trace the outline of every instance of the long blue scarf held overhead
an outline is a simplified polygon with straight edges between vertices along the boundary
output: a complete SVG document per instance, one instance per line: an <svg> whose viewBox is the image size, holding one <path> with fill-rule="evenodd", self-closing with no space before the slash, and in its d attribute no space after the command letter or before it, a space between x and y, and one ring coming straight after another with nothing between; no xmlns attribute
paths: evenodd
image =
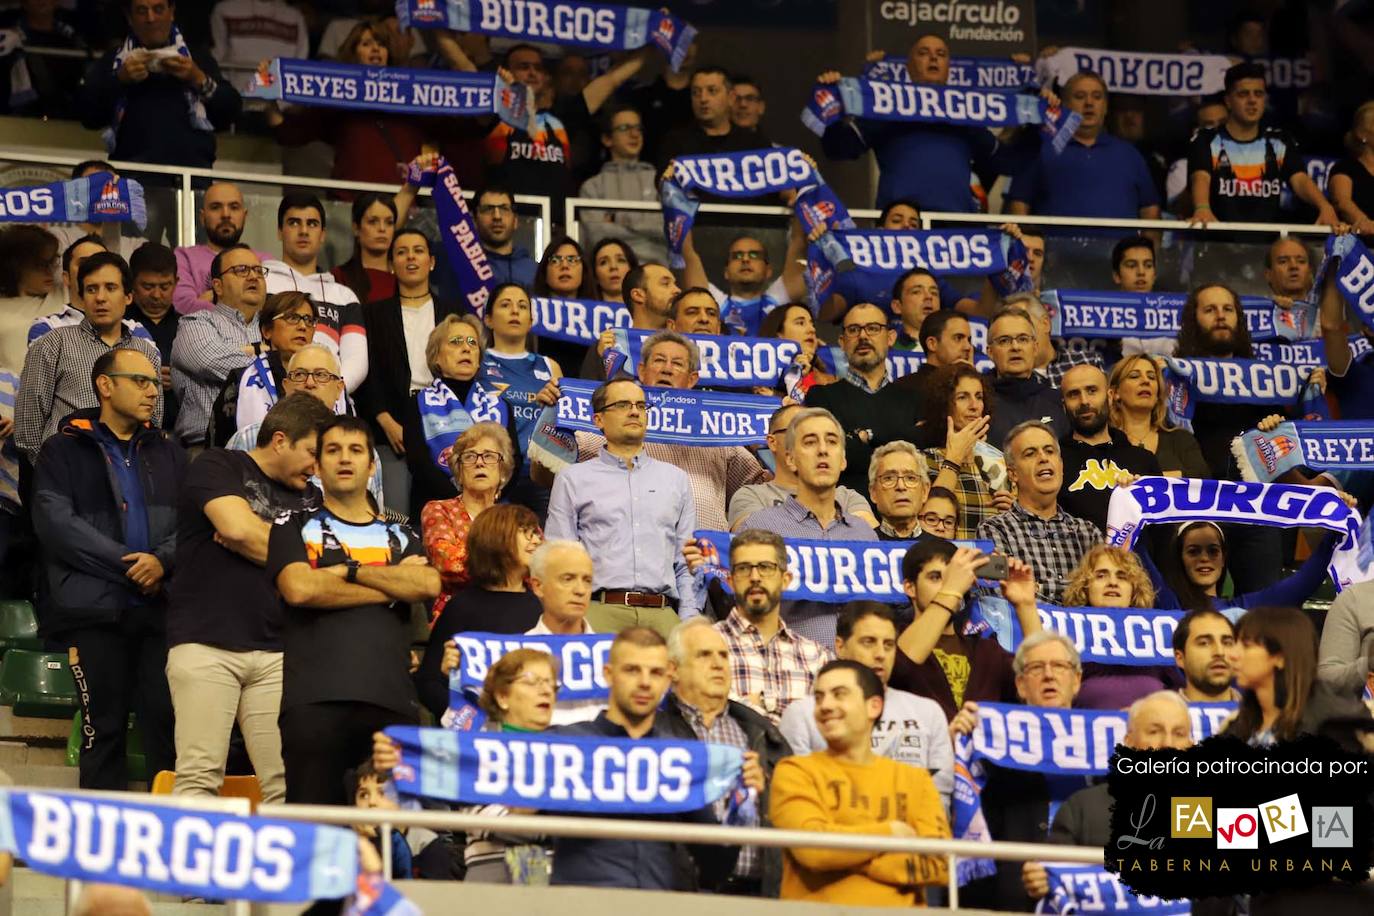
<svg viewBox="0 0 1374 916"><path fill-rule="evenodd" d="M0 789L0 849L13 853L35 871L74 880L117 883L163 893L211 898L290 903L345 897L353 891L358 863L356 834L345 828L55 792Z"/></svg>
<svg viewBox="0 0 1374 916"><path fill-rule="evenodd" d="M1182 312L1188 297L1186 293L1140 293L1120 291L1046 290L1039 296L1051 318L1052 333L1056 336L1110 339L1127 337L1150 338L1176 338L1180 329ZM1243 295L1241 305L1250 336L1256 340L1279 338L1294 340L1311 335L1312 328L1304 313L1279 309L1271 299Z"/></svg>
<svg viewBox="0 0 1374 916"><path fill-rule="evenodd" d="M769 420L782 401L778 398L740 394L666 388L646 386L644 390L649 407L646 441L681 445L712 446L756 445L765 443ZM591 394L597 386L595 382L565 378L559 383L562 395L557 405L556 422L561 428L600 433L592 419Z"/></svg>
<svg viewBox="0 0 1374 916"><path fill-rule="evenodd" d="M1329 236L1326 242L1324 259L1318 270L1314 288L1321 289L1328 271L1335 271L1338 290L1368 329L1374 330L1374 256L1358 237L1352 234Z"/></svg>
<svg viewBox="0 0 1374 916"><path fill-rule="evenodd" d="M536 336L573 343L594 345L604 330L619 327L628 327L633 319L624 303L536 296L531 298L533 332Z"/></svg>
<svg viewBox="0 0 1374 916"><path fill-rule="evenodd" d="M493 114L516 129L529 130L533 122L533 96L528 86L508 83L495 74L404 68L380 68L338 62L277 58L269 63L266 75L258 71L244 93L245 97L286 102L299 105L375 111L406 115L476 116Z"/></svg>
<svg viewBox="0 0 1374 916"><path fill-rule="evenodd" d="M126 178L115 179L112 173L100 172L81 178L33 186L0 189L0 222L52 223L83 222L95 223L132 221L141 229L146 226L147 214L143 187L138 181Z"/></svg>
<svg viewBox="0 0 1374 916"><path fill-rule="evenodd" d="M413 186L431 188L443 247L451 267L457 276L459 287L471 311L479 317L484 316L487 302L494 285L494 271L488 260L477 233L475 221L464 197L455 172L443 157L438 157L434 168L422 169L413 161L407 168L406 183Z"/></svg>
<svg viewBox="0 0 1374 916"><path fill-rule="evenodd" d="M914 373L928 360L928 356L924 351L890 349L886 362L890 378L894 380ZM818 347L817 359L822 369L841 378L848 372L848 358L840 347ZM976 347L972 355L974 369L984 373L994 371L995 365L982 349Z"/></svg>
<svg viewBox="0 0 1374 916"><path fill-rule="evenodd" d="M1003 91L963 88L929 83L887 82L847 77L832 85L817 84L813 89L812 97L801 116L804 124L819 136L845 115L888 122L917 122L995 128L1038 125L1055 152L1062 152L1081 122L1080 114L1054 105L1039 96Z"/></svg>
<svg viewBox="0 0 1374 916"><path fill-rule="evenodd" d="M496 422L504 427L507 422L507 407L505 402L495 391L490 391L477 382L472 383L466 400L461 399L440 379L435 379L429 386L416 393L422 429L432 460L445 473L449 472L449 454L458 437L474 424L480 422Z"/></svg>
<svg viewBox="0 0 1374 916"><path fill-rule="evenodd" d="M773 387L801 350L801 345L795 341L771 338L686 334L682 335L696 344L701 357L698 383L703 386L733 388ZM615 347L624 357L623 369L635 375L641 362L643 345L656 332L619 328L615 330Z"/></svg>
<svg viewBox="0 0 1374 916"><path fill-rule="evenodd" d="M1038 61L1037 66L1042 82L1057 82L1062 86L1076 73L1086 71L1096 74L1104 81L1108 92L1138 95L1180 96L1200 96L1223 92L1225 72L1233 63L1223 55L1180 54L1121 51L1091 48L1067 47Z"/></svg>
<svg viewBox="0 0 1374 916"><path fill-rule="evenodd" d="M1197 358L1166 357L1163 376L1166 387L1166 413L1171 424L1191 432L1196 402L1239 404L1285 407L1298 401L1312 367L1270 363L1247 359Z"/></svg>
<svg viewBox="0 0 1374 916"><path fill-rule="evenodd" d="M1189 899L1168 900L1152 896L1138 896L1121 882L1119 875L1099 866L1065 863L1041 862L1046 871L1050 891L1037 907L1036 913L1063 916L1083 916L1090 913L1116 914L1120 916L1189 916L1193 909Z"/></svg>
<svg viewBox="0 0 1374 916"><path fill-rule="evenodd" d="M1245 479L1267 483L1276 480L1291 470L1305 467L1320 471L1374 471L1374 420L1334 421L1312 421L1282 422L1271 431L1250 430L1233 440L1232 449Z"/></svg>
<svg viewBox="0 0 1374 916"><path fill-rule="evenodd" d="M1037 86L1037 76L1034 66L1003 58L951 57L949 61L949 74L947 85L962 88L989 89L1014 89ZM866 65L861 74L865 79L890 82L911 82L906 56L890 55Z"/></svg>
<svg viewBox="0 0 1374 916"><path fill-rule="evenodd" d="M845 261L855 270L880 279L874 281L890 287L908 270L920 267L937 277L987 276L1003 296L1030 289L1028 260L1023 243L999 230L867 230L837 230L832 234ZM829 249L813 244L808 247L808 283L811 294L818 303L827 299L839 266Z"/></svg>
<svg viewBox="0 0 1374 916"><path fill-rule="evenodd" d="M401 28L448 29L462 33L470 32L519 41L550 43L609 51L633 51L652 42L667 58L674 73L679 69L696 35L696 29L680 18L664 11L586 2L558 2L554 0L396 0L395 9Z"/></svg>
<svg viewBox="0 0 1374 916"><path fill-rule="evenodd" d="M734 746L654 738L630 739L536 733L460 732L437 728L389 727L384 732L400 746L401 763L392 772L399 792L436 799L471 804L499 804L514 807L609 816L654 813L679 813L707 807L739 783L743 753Z"/></svg>
<svg viewBox="0 0 1374 916"><path fill-rule="evenodd" d="M660 198L664 215L665 235L670 251L669 266L679 270L685 264L681 251L700 204L696 195L701 192L729 198L747 199L788 190L800 191L794 209L805 224L814 225L819 219L825 223L826 233L816 243L839 258L839 251L828 231L829 224L853 225L846 209L834 194L825 189L825 182L808 156L797 148L775 147L741 152L679 156L671 162L660 186Z"/></svg>
<svg viewBox="0 0 1374 916"><path fill-rule="evenodd" d="M1152 477L1142 477L1129 487L1116 487L1109 502L1106 542L1114 546L1131 547L1146 524L1202 521L1249 524L1277 527L1318 527L1346 535L1332 556L1330 572L1338 590L1373 577L1359 560L1357 540L1361 526L1360 512L1347 506L1335 489L1274 483L1268 484L1207 479Z"/></svg>

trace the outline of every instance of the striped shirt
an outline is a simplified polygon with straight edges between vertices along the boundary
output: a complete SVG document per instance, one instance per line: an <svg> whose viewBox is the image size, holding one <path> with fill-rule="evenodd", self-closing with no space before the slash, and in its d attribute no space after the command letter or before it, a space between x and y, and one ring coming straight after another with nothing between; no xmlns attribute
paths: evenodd
<svg viewBox="0 0 1374 916"><path fill-rule="evenodd" d="M15 512L20 504L18 489L18 451L12 435L0 440L0 510ZM0 419L13 419L17 392L20 378L12 372L0 370Z"/></svg>
<svg viewBox="0 0 1374 916"><path fill-rule="evenodd" d="M833 656L822 645L793 631L780 618L778 631L771 640L765 643L758 627L742 615L738 608L733 608L727 619L715 625L729 646L731 661L731 698L751 706L777 725L787 704L810 694L816 673Z"/></svg>
<svg viewBox="0 0 1374 916"><path fill-rule="evenodd" d="M711 725L707 725L700 711L682 698L677 692L673 691L669 694L671 701L676 703L684 718L700 741L734 747L743 753L751 750L748 737L742 727L730 714L728 708L717 715ZM760 870L759 848L751 846L741 846L733 874L745 878L757 878ZM727 793L713 803L713 810L718 821L724 824L728 815L731 792ZM759 826L756 822L741 825L753 827Z"/></svg>
<svg viewBox="0 0 1374 916"><path fill-rule="evenodd" d="M176 426L176 434L185 445L205 444L213 404L231 372L248 366L254 357L244 351L244 347L260 342L259 325L255 318L245 318L236 308L217 302L213 307L182 317L172 352L172 385L181 401Z"/></svg>
<svg viewBox="0 0 1374 916"><path fill-rule="evenodd" d="M1089 549L1103 540L1102 532L1091 522L1071 515L1058 506L1053 517L1045 519L1029 512L1018 502L1009 510L982 523L976 533L977 539L993 541L999 553L1022 560L1030 565L1034 574L1039 600L1061 605L1063 592L1069 576L1078 566Z"/></svg>
<svg viewBox="0 0 1374 916"><path fill-rule="evenodd" d="M137 349L148 358L156 371L160 373L161 361L157 347L149 340L134 336L126 325L114 345L107 344L84 316L79 324L56 328L38 339L26 356L15 406L15 444L31 463L36 463L42 444L59 429L61 421L77 410L99 407L99 403L91 384L91 374L95 361L104 353L116 348ZM151 420L155 427L161 424L163 402L160 395Z"/></svg>

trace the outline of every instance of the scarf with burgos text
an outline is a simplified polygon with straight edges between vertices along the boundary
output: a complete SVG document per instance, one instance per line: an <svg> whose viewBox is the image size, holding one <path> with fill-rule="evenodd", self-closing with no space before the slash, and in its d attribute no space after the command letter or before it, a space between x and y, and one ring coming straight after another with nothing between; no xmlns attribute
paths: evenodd
<svg viewBox="0 0 1374 916"><path fill-rule="evenodd" d="M1166 413L1169 424L1192 432L1196 402L1252 405L1288 408L1302 400L1302 410L1305 415L1309 408L1319 409L1316 397L1306 383L1313 367L1263 362L1249 359L1195 358L1166 357L1163 378L1166 389Z"/></svg>
<svg viewBox="0 0 1374 916"><path fill-rule="evenodd" d="M544 733L509 733L396 726L385 729L385 734L399 745L401 762L392 772L399 793L468 804L499 804L513 807L607 816L681 813L709 806L740 783L743 753L734 746L656 738L631 739Z"/></svg>
<svg viewBox="0 0 1374 916"><path fill-rule="evenodd" d="M167 44L157 49L148 49L131 33L116 52L112 60L111 69L117 76L131 55L144 55L149 73L161 72L161 60L170 57L192 57L190 50L178 26L174 23L171 28ZM185 84L182 94L186 107L186 116L193 130L209 133L213 133L215 128L209 119L200 92L189 84ZM122 91L116 102L112 124L100 132L108 153L116 150L118 132L124 118L127 100ZM213 85L207 76L207 91L212 91ZM120 80L120 87L126 85Z"/></svg>
<svg viewBox="0 0 1374 916"><path fill-rule="evenodd" d="M737 388L774 387L801 350L801 345L794 341L770 338L685 334L681 335L696 344L700 357L698 384L709 387ZM637 329L616 328L614 348L624 356L623 370L636 375L642 359L644 342L656 333Z"/></svg>
<svg viewBox="0 0 1374 916"><path fill-rule="evenodd" d="M1374 420L1352 420L1348 421L1282 422L1271 431L1251 430L1233 440L1232 450L1245 480L1271 483L1292 470L1305 467L1318 471L1374 471Z"/></svg>
<svg viewBox="0 0 1374 916"><path fill-rule="evenodd" d="M1368 330L1374 330L1374 256L1357 235L1332 235L1326 240L1325 256L1318 270L1314 288L1321 289L1328 271L1335 271L1337 288L1353 311L1357 314Z"/></svg>
<svg viewBox="0 0 1374 916"><path fill-rule="evenodd" d="M1043 774L1050 794L1048 824L1067 797L1089 785L1088 778L1105 775L1115 750L1128 731L1126 711L1092 711L980 702L972 735L960 734L955 741L955 784L951 798L953 838L986 842L991 840L981 806L981 795L987 783L986 765ZM1193 736L1198 742L1217 733L1236 708L1234 702L1189 705ZM959 865L959 883L993 873L991 860L972 859Z"/></svg>
<svg viewBox="0 0 1374 916"><path fill-rule="evenodd" d="M1079 916L1090 913L1110 913L1116 916L1189 916L1193 910L1189 899L1170 900L1152 896L1139 896L1127 888L1116 873L1106 871L1103 867L1068 863L1044 862L1050 893L1038 904L1036 913L1060 916Z"/></svg>
<svg viewBox="0 0 1374 916"><path fill-rule="evenodd" d="M445 473L450 472L449 459L452 448L461 434L477 422L495 422L505 427L508 421L506 404L499 394L484 387L478 382L473 381L466 399L460 399L442 379L435 379L430 385L416 393L422 431L432 460Z"/></svg>
<svg viewBox="0 0 1374 916"><path fill-rule="evenodd" d="M10 852L36 871L70 880L116 883L155 892L218 899L287 903L346 897L353 891L358 868L357 836L351 829L99 797L56 792L0 789L0 849Z"/></svg>
<svg viewBox="0 0 1374 916"><path fill-rule="evenodd" d="M1252 343L1256 359L1264 362L1288 364L1301 367L1323 367L1329 364L1325 344L1321 339L1296 341L1259 341ZM1370 351L1370 341L1361 333L1348 338L1348 346L1353 360Z"/></svg>
<svg viewBox="0 0 1374 916"><path fill-rule="evenodd" d="M700 204L696 194L703 192L733 199L747 199L788 190L798 190L794 210L805 226L823 225L823 233L814 244L826 250L839 264L845 260L828 227L853 225L844 204L828 189L810 157L798 149L787 146L730 153L679 156L670 163L660 184L660 199L664 215L665 234L670 252L669 265L677 270L685 266L682 250Z"/></svg>
<svg viewBox="0 0 1374 916"><path fill-rule="evenodd" d="M110 172L99 172L86 177L40 185L0 189L0 222L51 223L82 222L95 223L132 221L141 229L147 225L147 214L143 187L137 180L117 178Z"/></svg>
<svg viewBox="0 0 1374 916"><path fill-rule="evenodd" d="M1053 336L1100 339L1135 338L1177 338L1180 329L1182 312L1188 297L1185 293L1142 293L1121 291L1044 290L1039 297L1051 319ZM1243 295L1240 302L1250 337L1255 340L1281 339L1292 341L1310 338L1316 330L1312 310L1304 308L1281 309L1271 299Z"/></svg>
<svg viewBox="0 0 1374 916"><path fill-rule="evenodd" d="M1357 540L1361 525L1361 514L1347 505L1338 492L1330 488L1273 483L1268 484L1207 479L1152 477L1142 477L1129 487L1117 487L1110 497L1106 541L1113 546L1132 547L1146 524L1202 521L1284 527L1318 527L1345 535L1331 559L1330 574L1338 590L1373 577L1359 560Z"/></svg>
<svg viewBox="0 0 1374 916"><path fill-rule="evenodd" d="M587 2L562 2L547 0L396 0L395 10L401 28L446 29L462 33L474 33L518 41L568 45L608 52L637 50L651 43L666 56L673 73L679 70L698 31L692 25L667 11Z"/></svg>
<svg viewBox="0 0 1374 916"><path fill-rule="evenodd" d="M953 87L979 89L1019 89L1037 86L1037 74L1033 66L1002 58L950 57L948 67L948 78L945 84ZM866 65L862 73L863 78L874 81L893 82L911 82L907 57L890 55Z"/></svg>
<svg viewBox="0 0 1374 916"><path fill-rule="evenodd" d="M615 634L551 635L503 635L479 632L463 632L451 636L460 653L460 664L450 672L450 705L441 723L447 728L465 731L480 728L486 716L471 702L479 697L488 672L508 652L523 648L547 652L554 657L558 680L558 699L563 700L605 700L609 695L609 688L604 676L604 669Z"/></svg>
<svg viewBox="0 0 1374 916"><path fill-rule="evenodd" d="M533 296L531 300L532 314L532 333L538 337L585 345L594 345L605 330L629 326L633 319L627 307L622 303L588 300Z"/></svg>
<svg viewBox="0 0 1374 916"><path fill-rule="evenodd" d="M1030 290L1032 285L1025 246L1020 240L996 230L903 230L859 229L832 232L843 259L852 270L862 272L864 279L889 288L908 270L919 267L937 277L986 276L1001 297ZM826 248L813 244L808 246L808 292L814 303L824 303L833 287L840 265Z"/></svg>
<svg viewBox="0 0 1374 916"><path fill-rule="evenodd" d="M431 188L443 246L451 268L455 272L460 290L471 311L479 317L483 317L488 300L494 286L494 271L481 244L473 216L451 165L440 156L432 169L422 169L413 161L407 168L406 183L410 186Z"/></svg>
<svg viewBox="0 0 1374 916"><path fill-rule="evenodd" d="M1197 96L1218 94L1224 91L1225 72L1233 63L1228 57L1218 55L1157 53L1066 47L1037 61L1037 68L1042 84L1057 83L1062 86L1077 73L1087 71L1102 79L1109 93L1167 96Z"/></svg>
<svg viewBox="0 0 1374 916"><path fill-rule="evenodd" d="M1056 153L1063 151L1082 120L1079 114L1036 95L1004 91L963 88L931 83L885 82L846 76L833 85L815 84L811 99L801 115L803 123L820 137L828 127L846 116L880 121L910 123L914 122L1000 129L1025 125L1039 125L1047 141Z"/></svg>
<svg viewBox="0 0 1374 916"><path fill-rule="evenodd" d="M339 62L276 58L263 70L257 71L243 93L245 97L303 105L363 111L376 111L409 116L480 116L494 114L502 121L521 131L533 128L533 94L527 85L508 83L496 74L391 67L381 68Z"/></svg>

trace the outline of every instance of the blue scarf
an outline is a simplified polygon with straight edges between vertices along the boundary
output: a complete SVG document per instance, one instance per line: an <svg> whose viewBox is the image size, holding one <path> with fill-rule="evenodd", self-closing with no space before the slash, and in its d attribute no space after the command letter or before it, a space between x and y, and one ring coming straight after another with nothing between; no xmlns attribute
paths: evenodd
<svg viewBox="0 0 1374 916"><path fill-rule="evenodd" d="M872 281L891 288L906 270L920 267L938 277L965 276L988 276L1002 296L1030 289L1028 262L1023 243L997 230L914 230L906 231L866 229L835 231L833 235L846 261ZM808 248L808 288L815 302L822 303L828 298L840 265L825 248L812 243Z"/></svg>
<svg viewBox="0 0 1374 916"><path fill-rule="evenodd" d="M130 54L141 51L155 55L165 54L169 50L174 51L177 55L190 58L191 52L178 26L173 23L167 45L158 49L146 49L131 33L116 52L112 60L111 70L117 74ZM182 91L187 110L186 115L193 130L213 133L214 127L209 120L201 95L187 83ZM116 103L112 124L101 132L108 152L114 153L117 143L117 134L125 114L127 100L122 90ZM154 57L149 60L150 65L158 59Z"/></svg>
<svg viewBox="0 0 1374 916"><path fill-rule="evenodd" d="M1233 450L1245 479L1269 483L1295 469L1305 467L1315 470L1374 470L1374 421L1366 420L1353 421L1283 422L1271 431L1249 430L1233 442Z"/></svg>
<svg viewBox="0 0 1374 916"><path fill-rule="evenodd" d="M1166 357L1163 376L1167 390L1166 411L1170 424L1191 431L1196 402L1235 404L1284 407L1294 404L1302 393L1311 368L1284 364L1268 363L1252 359L1192 358Z"/></svg>
<svg viewBox="0 0 1374 916"><path fill-rule="evenodd" d="M386 881L381 873L359 875L355 892L343 912L342 916L412 916L422 916L422 911L391 884Z"/></svg>
<svg viewBox="0 0 1374 916"><path fill-rule="evenodd" d="M1176 96L1200 96L1223 92L1225 72L1233 64L1228 57L1216 55L1155 53L1067 47L1037 62L1042 82L1056 82L1063 86L1075 74L1082 71L1094 72L1105 82L1108 92L1139 95Z"/></svg>
<svg viewBox="0 0 1374 916"><path fill-rule="evenodd" d="M34 186L7 188L0 192L0 222L52 223L79 222L99 223L132 221L141 229L146 226L147 218L143 187L138 181L126 178L115 179L110 172L100 172L82 178Z"/></svg>
<svg viewBox="0 0 1374 916"><path fill-rule="evenodd" d="M474 632L453 635L463 661L450 672L449 705L440 722L444 727L464 731L480 729L488 717L471 701L479 699L488 670L506 653L519 648L531 648L548 652L556 658L559 677L559 698L563 700L606 699L610 693L602 672L615 634L595 634L570 636L532 635L514 636Z"/></svg>
<svg viewBox="0 0 1374 916"><path fill-rule="evenodd" d="M699 206L698 191L728 198L746 199L793 189L801 192L794 207L802 221L810 226L822 223L828 228L831 222L853 225L842 202L832 192L817 190L824 186L824 180L806 155L795 147L776 147L743 152L678 156L670 165L671 177L660 182L660 195L664 216L665 234L670 250L670 266L679 270L685 263L681 254L686 235L691 229ZM819 243L833 253L839 254L833 240Z"/></svg>
<svg viewBox="0 0 1374 916"><path fill-rule="evenodd" d="M927 355L923 351L891 349L886 361L890 379L895 379L915 373L927 360ZM821 367L826 371L843 378L848 371L848 359L841 347L819 347L817 351L817 359ZM980 372L990 372L996 369L990 358L980 348L973 351L973 366Z"/></svg>
<svg viewBox="0 0 1374 916"><path fill-rule="evenodd" d="M1361 524L1360 512L1347 506L1333 489L1275 483L1267 484L1206 479L1185 479L1145 476L1129 487L1115 488L1109 506L1106 543L1131 548L1145 524L1203 521L1285 527L1318 527L1346 535L1331 558L1330 573L1338 590L1372 578L1357 558L1357 540Z"/></svg>
<svg viewBox="0 0 1374 916"><path fill-rule="evenodd" d="M350 829L58 792L0 789L0 848L14 854L36 871L71 880L112 882L156 892L212 898L289 903L344 897L353 892L358 863L356 835Z"/></svg>
<svg viewBox="0 0 1374 916"><path fill-rule="evenodd" d="M1326 242L1324 259L1318 270L1314 289L1321 289L1328 271L1335 271L1337 287L1346 301L1369 329L1374 329L1374 256L1357 235L1330 235Z"/></svg>
<svg viewBox="0 0 1374 916"><path fill-rule="evenodd" d="M396 0L395 9L401 28L447 29L463 33L475 33L521 41L568 45L605 51L633 51L652 42L667 58L674 73L679 69L696 35L696 29L680 18L664 11L586 2L558 2L550 0Z"/></svg>
<svg viewBox="0 0 1374 916"><path fill-rule="evenodd" d="M405 115L477 116L494 114L517 130L529 130L533 123L533 96L528 86L508 83L495 74L404 68L378 68L341 62L278 58L271 61L266 78L259 71L246 89L244 97L279 101L301 105L384 112Z"/></svg>
<svg viewBox="0 0 1374 916"><path fill-rule="evenodd" d="M903 591L902 560L915 541L824 541L789 537L785 541L792 581L782 595L785 600L804 600L831 603L845 603L856 600L870 600L894 604L907 604L910 600ZM731 591L728 562L731 537L729 532L698 530L693 533L706 559L700 572L719 580L727 591ZM957 546L970 546L990 555L995 547L991 541L956 541Z"/></svg>
<svg viewBox="0 0 1374 916"><path fill-rule="evenodd" d="M547 297L531 297L533 332L538 337L589 345L595 344L603 330L616 327L628 327L632 319L629 309L622 303Z"/></svg>
<svg viewBox="0 0 1374 916"><path fill-rule="evenodd" d="M730 393L650 387L643 388L649 405L648 429L645 441L689 446L721 446L756 445L765 443L769 419L781 402L779 398ZM557 405L556 424L565 429L601 433L592 420L591 395L597 386L596 382L564 378L560 384L562 395Z"/></svg>
<svg viewBox="0 0 1374 916"><path fill-rule="evenodd" d="M1047 862L1042 864L1047 872L1050 892L1039 905L1036 912L1043 914L1063 914L1109 913L1121 916L1189 916L1193 910L1189 899L1165 900L1151 896L1138 896L1123 884L1118 874L1110 872L1099 866Z"/></svg>
<svg viewBox="0 0 1374 916"><path fill-rule="evenodd" d="M1051 318L1053 336L1096 338L1177 338L1182 311L1188 297L1186 293L1140 293L1117 291L1047 290L1042 292L1040 298ZM1250 336L1256 340L1278 338L1296 340L1312 336L1312 326L1305 310L1280 310L1272 300L1260 297L1242 296L1241 305Z"/></svg>
<svg viewBox="0 0 1374 916"><path fill-rule="evenodd" d="M847 77L835 85L815 85L810 101L801 116L803 123L820 137L830 125L847 116L881 121L930 123L992 128L1038 125L1055 152L1062 152L1081 122L1079 114L1062 107L1053 107L1042 97L1013 92L963 88L928 83L886 82Z"/></svg>
<svg viewBox="0 0 1374 916"><path fill-rule="evenodd" d="M1296 366L1306 366L1315 367L1328 365L1325 344L1320 338L1316 340L1255 342L1253 346L1256 359L1264 362L1285 363ZM1349 338L1349 347L1353 360L1370 351L1371 345L1368 339L1360 333Z"/></svg>
<svg viewBox="0 0 1374 916"><path fill-rule="evenodd" d="M450 266L456 274L459 288L473 313L480 317L484 316L486 304L494 285L494 272L479 239L475 222L452 167L440 156L434 169L421 171L413 161L408 165L406 184L432 188L437 221L441 231L441 239Z"/></svg>
<svg viewBox="0 0 1374 916"><path fill-rule="evenodd" d="M385 734L400 745L401 764L392 771L399 792L452 802L483 804L608 816L677 813L697 810L713 803L739 782L743 752L732 746L655 738L630 739L595 736L455 731L407 726L386 728Z"/></svg>
<svg viewBox="0 0 1374 916"><path fill-rule="evenodd" d="M494 391L489 391L475 380L472 384L466 401L460 401L456 394L440 379L435 379L430 385L416 393L422 431L431 456L436 465L447 474L450 470L448 460L450 451L460 435L477 422L496 422L504 427L507 423L507 407L503 399Z"/></svg>
<svg viewBox="0 0 1374 916"><path fill-rule="evenodd" d="M952 57L949 63L949 76L947 85L960 88L987 89L1014 89L1037 86L1037 75L1033 66L1002 58ZM866 66L861 74L867 80L892 82L911 82L906 56L889 55Z"/></svg>
<svg viewBox="0 0 1374 916"><path fill-rule="evenodd" d="M802 348L796 341L772 338L683 334L697 345L701 358L699 382L701 386L751 389L757 387L773 387ZM619 328L615 332L616 340L615 347L624 358L624 370L635 375L641 362L643 343L656 332Z"/></svg>

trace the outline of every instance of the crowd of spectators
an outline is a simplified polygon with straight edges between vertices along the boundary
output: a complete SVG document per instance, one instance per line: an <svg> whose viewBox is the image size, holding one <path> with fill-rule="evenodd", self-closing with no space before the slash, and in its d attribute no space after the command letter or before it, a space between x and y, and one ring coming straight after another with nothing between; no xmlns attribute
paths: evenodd
<svg viewBox="0 0 1374 916"><path fill-rule="evenodd" d="M1199 522L1143 539L1135 551L1104 545L1111 492L1149 475L1240 480L1231 440L1275 419L1268 408L1201 402L1189 432L1166 423L1162 357L1252 358L1240 296L1210 280L1188 291L1177 338L1092 346L1057 338L1040 290L1052 288L1054 236L1007 224L1028 253L1031 292L961 291L919 267L879 290L844 283L828 301L807 303L805 235L794 223L782 263L749 231L730 241L723 265L705 263L689 236L682 271L668 269L659 213L588 211L579 238L556 233L542 253L520 246L514 192L623 200L657 201L656 179L674 156L765 148L766 102L754 79L707 65L639 82L647 51L602 62L438 31L417 42L389 20L333 21L322 37L286 2L224 0L210 19L213 53L186 36L165 0L124 0L127 38L80 30L49 4L26 0L15 24L33 46L112 47L78 84L24 54L37 96L23 113L72 114L109 131L114 160L210 167L217 133L242 118L287 144L323 137L336 147L333 177L393 184L443 155L476 190L471 211L494 279L484 314L470 314L438 243L414 219L416 188L351 197L352 255L328 269L326 204L308 191L286 193L276 212L277 238L244 238L249 202L231 181L213 182L200 198L201 245L166 248L154 220L146 242L95 225L10 225L0 232L0 541L7 595L35 598L42 635L82 676L82 788L125 789L126 720L136 713L150 769L175 771L178 795L215 795L228 768L252 766L266 801L378 805L397 751L381 730L445 717L457 633L613 634L604 702L559 700L557 667L544 653L514 650L490 669L480 701L491 729L624 738L671 737L732 745L744 752L743 783L759 797L757 824L898 836L949 836L954 742L975 731L980 701L1129 711L1128 746L1189 747L1188 702L1239 701L1231 733L1263 745L1350 713L1372 677L1374 585L1356 584L1337 597L1321 633L1299 607L1321 587L1337 536L1294 544L1267 527ZM1337 232L1374 235L1374 102L1354 112L1347 153L1324 190L1303 171L1291 113L1266 106L1265 68L1244 59L1227 71L1225 94L1196 101L1200 129L1182 151L1187 187L1171 202L1142 143L1114 132L1105 81L1082 71L1057 90L1083 121L1062 155L978 128L839 120L821 140L830 159L876 156L881 230L918 228L921 210L970 211L985 205L984 179L1008 174L1007 214L1279 222L1284 190ZM504 837L397 836L414 873L486 881L687 889L858 904L913 905L948 880L942 857ZM245 114L229 74L310 52L365 64L496 68L532 89L539 113L532 134L495 122L296 109ZM660 443L649 431L654 390L699 388L702 334L776 337L800 343L800 380L769 419L766 446ZM1374 358L1348 347L1354 320L1331 284L1313 289L1315 253L1293 236L1273 241L1263 268L1276 307L1318 306L1327 362L1315 374L1338 417L1371 417ZM1103 786L1064 796L1040 774L993 768L982 799L994 839L1105 843ZM789 598L789 540L907 542L898 605ZM1042 604L1182 610L1171 667L1083 664L1073 640L1041 628ZM533 321L538 296L603 300L646 333L636 365L606 377L610 334L585 347L540 337ZM568 378L591 379L594 432L577 431L570 463L556 468L535 445L536 427ZM997 587L1023 632L1014 652L965 628L981 571L1004 560ZM1155 292L1157 237L1133 233L1116 241L1101 288ZM1046 893L1044 868L1003 865L964 901L1022 911ZM445 423L434 411L485 396L487 384L507 405L506 422ZM930 34L909 49L914 80L946 83L950 49ZM704 574L699 529L733 532L723 583ZM895 377L891 356L920 353L920 371ZM1342 479L1347 500L1369 510L1370 488ZM841 363L822 366L821 339L837 339ZM723 803L680 818L721 824ZM72 177L113 170L92 160ZM1234 627L1221 608L1248 610Z"/></svg>

